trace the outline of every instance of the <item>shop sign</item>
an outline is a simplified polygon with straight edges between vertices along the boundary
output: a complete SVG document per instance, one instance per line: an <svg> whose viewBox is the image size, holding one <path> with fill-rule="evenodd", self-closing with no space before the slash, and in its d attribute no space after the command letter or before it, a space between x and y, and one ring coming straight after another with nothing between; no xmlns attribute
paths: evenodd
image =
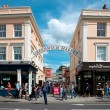
<svg viewBox="0 0 110 110"><path fill-rule="evenodd" d="M49 50L63 50L71 53L75 55L76 56L80 55L79 54L79 52L70 47L63 46L53 45L52 46L48 46L37 50L38 51L33 52L33 53L36 57L39 53L40 54L44 52L47 52Z"/></svg>
<svg viewBox="0 0 110 110"><path fill-rule="evenodd" d="M3 78L4 81L9 81L10 79L10 77L6 77L8 78Z"/></svg>
<svg viewBox="0 0 110 110"><path fill-rule="evenodd" d="M100 69L104 68L105 69L110 68L110 66L105 66L101 64L97 64L93 65L90 65L89 68L96 69L94 68Z"/></svg>
<svg viewBox="0 0 110 110"><path fill-rule="evenodd" d="M78 74L79 71L90 70L100 71L101 72L106 71L106 72L110 71L110 62L84 62L82 63L78 66L76 70Z"/></svg>

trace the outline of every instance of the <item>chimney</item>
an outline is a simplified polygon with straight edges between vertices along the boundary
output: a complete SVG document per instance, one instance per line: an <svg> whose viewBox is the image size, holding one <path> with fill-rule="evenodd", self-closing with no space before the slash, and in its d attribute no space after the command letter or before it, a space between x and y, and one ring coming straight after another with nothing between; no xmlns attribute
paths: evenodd
<svg viewBox="0 0 110 110"><path fill-rule="evenodd" d="M107 9L106 4L104 4L103 8L104 10L108 10L108 7Z"/></svg>
<svg viewBox="0 0 110 110"><path fill-rule="evenodd" d="M9 6L10 5L6 4L1 7L5 8L8 8Z"/></svg>

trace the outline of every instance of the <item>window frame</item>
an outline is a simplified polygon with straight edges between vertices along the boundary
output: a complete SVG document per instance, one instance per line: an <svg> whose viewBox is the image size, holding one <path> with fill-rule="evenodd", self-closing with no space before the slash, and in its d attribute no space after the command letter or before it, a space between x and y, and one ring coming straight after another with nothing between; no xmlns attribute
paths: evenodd
<svg viewBox="0 0 110 110"><path fill-rule="evenodd" d="M96 44L96 61L98 61L103 62L108 60L108 44ZM106 49L106 56L105 60L98 60L97 55L97 48L99 47L105 47Z"/></svg>
<svg viewBox="0 0 110 110"><path fill-rule="evenodd" d="M106 33L107 27L106 29L107 23L103 22L98 22L97 25L97 37L101 37L99 38L104 37L106 37ZM104 29L99 29L101 30L98 29L98 23L99 24L104 24L105 26L105 35L103 35L105 36L101 35L101 32L100 32L100 36L99 34L98 36L98 30L100 31L101 31L104 31L102 30Z"/></svg>
<svg viewBox="0 0 110 110"><path fill-rule="evenodd" d="M7 47L5 46L0 46L0 48L5 48L5 52L6 50L5 54L5 56L6 54L5 59L0 59L0 61L6 61L7 57Z"/></svg>
<svg viewBox="0 0 110 110"><path fill-rule="evenodd" d="M21 38L23 33L22 30L22 24L14 24L14 35L15 38ZM16 27L15 26L18 26L16 25L21 25L21 30L15 30ZM16 32L19 32L17 33L21 32L21 36L16 36Z"/></svg>
<svg viewBox="0 0 110 110"><path fill-rule="evenodd" d="M2 27L2 32L0 29L0 33L2 33L2 35L3 35L4 31L5 33L5 36L2 36L0 36L0 38L6 38L6 28L6 24L0 24L0 26L5 26L5 30L3 30L3 29Z"/></svg>
<svg viewBox="0 0 110 110"><path fill-rule="evenodd" d="M23 49L22 51L22 46L15 46L11 47L13 48L13 59L12 57L13 61L22 61L23 56L22 53ZM21 48L21 59L15 59L15 57L14 48L18 48L16 47Z"/></svg>

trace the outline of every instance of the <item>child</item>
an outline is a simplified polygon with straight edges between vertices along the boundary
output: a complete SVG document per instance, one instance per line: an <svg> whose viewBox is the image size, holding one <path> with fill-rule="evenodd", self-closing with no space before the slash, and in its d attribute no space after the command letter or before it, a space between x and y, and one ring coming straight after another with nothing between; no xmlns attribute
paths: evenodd
<svg viewBox="0 0 110 110"><path fill-rule="evenodd" d="M104 90L103 88L101 92L102 98L104 97Z"/></svg>

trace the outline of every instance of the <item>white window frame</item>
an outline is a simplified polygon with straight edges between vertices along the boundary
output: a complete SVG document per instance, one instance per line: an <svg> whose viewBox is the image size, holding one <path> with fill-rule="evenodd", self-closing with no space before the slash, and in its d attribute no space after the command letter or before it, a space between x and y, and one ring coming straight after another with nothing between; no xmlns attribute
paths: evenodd
<svg viewBox="0 0 110 110"><path fill-rule="evenodd" d="M0 26L5 26L6 29L6 24L0 24ZM4 36L0 36L0 38L6 38L6 35ZM6 34L6 30L4 31L5 30L1 31L0 32L5 32L5 34Z"/></svg>
<svg viewBox="0 0 110 110"><path fill-rule="evenodd" d="M22 30L22 24L14 24L13 27L13 32L14 38L20 38L21 38L23 33ZM17 37L15 35L15 25L21 25L21 36L17 36ZM20 31L19 29L18 31Z"/></svg>
<svg viewBox="0 0 110 110"><path fill-rule="evenodd" d="M105 62L108 60L108 43L104 44L102 43L98 44L100 43L96 44L96 61ZM106 49L106 60L105 61L103 60L98 60L97 57L97 47L105 47Z"/></svg>
<svg viewBox="0 0 110 110"><path fill-rule="evenodd" d="M11 43L12 47L12 60L15 61L22 61L23 59L23 57L24 53L23 55L24 50L23 47L23 43ZM22 59L20 60L15 60L14 57L14 47L21 47L22 55Z"/></svg>
<svg viewBox="0 0 110 110"><path fill-rule="evenodd" d="M7 59L8 51L7 47L7 43L0 43L0 47L5 47L6 49L6 59L4 60L0 60L1 61L6 61Z"/></svg>
<svg viewBox="0 0 110 110"><path fill-rule="evenodd" d="M98 27L98 24L105 24L105 35L103 36L102 35L98 36L98 34L97 32L97 37L101 37L106 37L106 29L107 31L106 27L107 23L103 22L98 22L97 25ZM98 31L98 29L96 30ZM102 30L101 28L100 30Z"/></svg>
<svg viewBox="0 0 110 110"><path fill-rule="evenodd" d="M21 58L22 56L22 47L20 46L13 46L13 60L16 61L22 61L22 59L17 59L19 60L15 59L14 58L14 48L16 47L21 48Z"/></svg>

